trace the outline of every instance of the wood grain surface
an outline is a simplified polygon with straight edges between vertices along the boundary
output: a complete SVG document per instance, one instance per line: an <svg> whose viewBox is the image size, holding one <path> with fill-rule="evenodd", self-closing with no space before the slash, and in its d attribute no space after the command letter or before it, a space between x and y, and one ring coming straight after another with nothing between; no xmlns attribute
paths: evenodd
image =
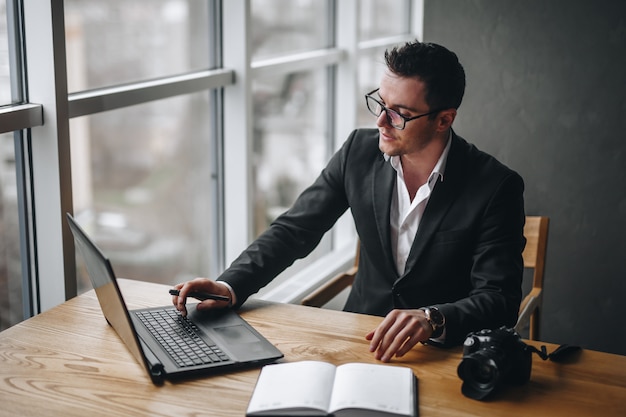
<svg viewBox="0 0 626 417"><path fill-rule="evenodd" d="M154 386L144 370L134 359L101 314L95 293L91 291L0 333L0 415L23 416L243 416L260 370L251 369ZM390 363L411 367L418 378L420 416L626 416L626 357L585 350L565 364L543 361L534 355L531 380L523 387L507 387L490 401L478 402L461 395L461 382L456 372L462 353L460 348L446 350L420 344L403 358L395 359ZM283 361L322 360L337 364L352 362L377 362L369 351L364 335L379 323L381 318L294 305L267 303L251 300L240 311L241 315L285 354ZM171 303L167 286L121 279L120 285L130 309ZM557 347L546 343L549 352ZM528 342L540 347L541 342Z"/></svg>

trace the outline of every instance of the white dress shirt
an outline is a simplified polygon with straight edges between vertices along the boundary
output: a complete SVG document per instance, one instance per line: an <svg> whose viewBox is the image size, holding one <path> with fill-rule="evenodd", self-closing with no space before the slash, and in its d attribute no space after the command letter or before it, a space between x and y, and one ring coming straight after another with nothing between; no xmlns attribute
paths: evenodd
<svg viewBox="0 0 626 417"><path fill-rule="evenodd" d="M401 162L399 156L385 156L397 173L396 192L392 194L390 217L392 251L398 275L403 275L408 256L418 230L420 222L431 194L437 182L438 176L443 182L446 162L451 143L451 136L448 141L437 163L433 169L426 183L420 186L413 200L411 201L404 178Z"/></svg>

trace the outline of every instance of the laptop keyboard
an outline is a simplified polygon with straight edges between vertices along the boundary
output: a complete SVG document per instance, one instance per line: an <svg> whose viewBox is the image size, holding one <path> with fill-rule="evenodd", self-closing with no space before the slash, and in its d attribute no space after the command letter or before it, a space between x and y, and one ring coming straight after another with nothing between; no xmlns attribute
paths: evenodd
<svg viewBox="0 0 626 417"><path fill-rule="evenodd" d="M200 337L201 331L196 325L173 308L154 311L151 310L136 312L137 316L167 352L179 367L187 367L231 360L218 346L211 342L209 343Z"/></svg>

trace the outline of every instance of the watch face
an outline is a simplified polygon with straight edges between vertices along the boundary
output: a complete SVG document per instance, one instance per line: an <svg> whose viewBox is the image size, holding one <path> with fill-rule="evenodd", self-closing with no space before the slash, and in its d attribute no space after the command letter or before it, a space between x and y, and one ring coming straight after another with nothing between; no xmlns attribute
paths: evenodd
<svg viewBox="0 0 626 417"><path fill-rule="evenodd" d="M431 321L434 325L436 327L441 327L444 325L445 321L443 314L436 308L429 308L429 317Z"/></svg>

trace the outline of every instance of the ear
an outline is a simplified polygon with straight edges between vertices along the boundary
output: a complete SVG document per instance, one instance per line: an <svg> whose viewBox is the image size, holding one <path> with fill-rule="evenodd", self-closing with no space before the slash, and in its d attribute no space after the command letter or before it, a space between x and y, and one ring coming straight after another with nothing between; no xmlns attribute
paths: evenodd
<svg viewBox="0 0 626 417"><path fill-rule="evenodd" d="M441 111L438 115L437 120L437 130L442 132L450 129L453 122L457 114L457 110L453 108Z"/></svg>

